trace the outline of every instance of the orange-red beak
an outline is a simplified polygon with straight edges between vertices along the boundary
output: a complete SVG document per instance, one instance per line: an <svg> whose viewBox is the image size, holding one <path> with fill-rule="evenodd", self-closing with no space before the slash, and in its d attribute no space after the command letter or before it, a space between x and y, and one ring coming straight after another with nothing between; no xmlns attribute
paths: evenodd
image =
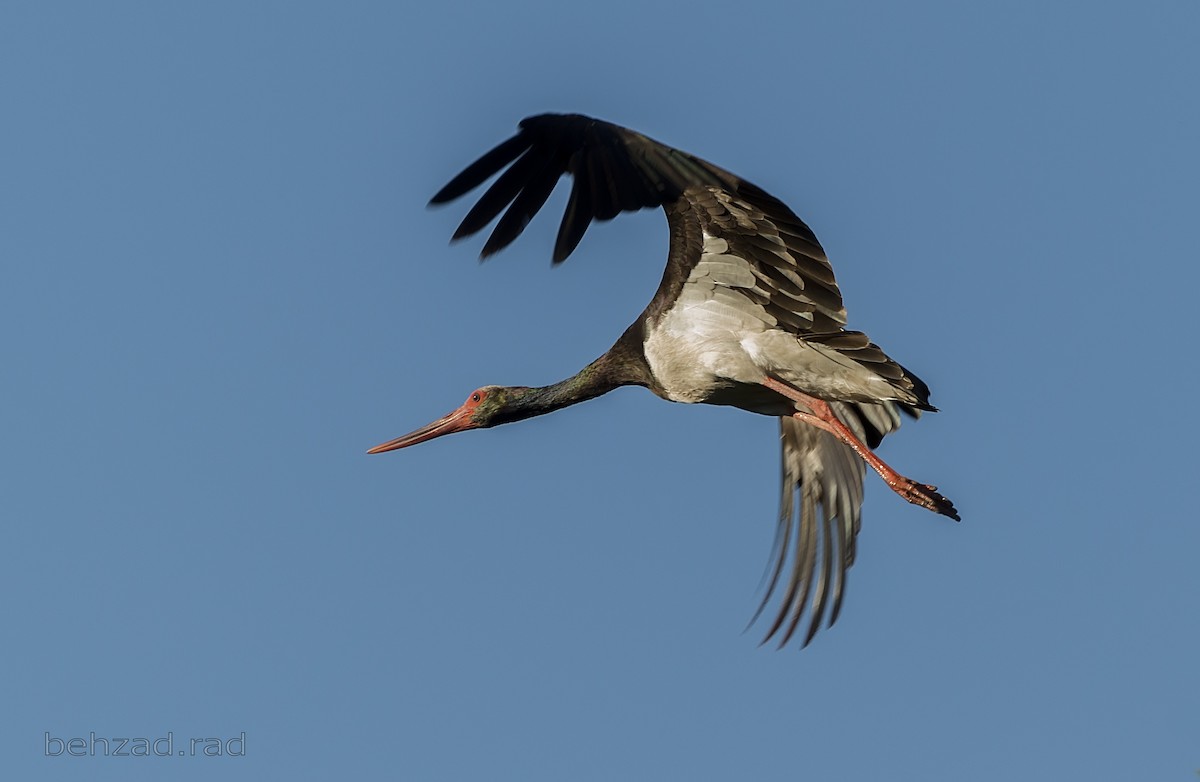
<svg viewBox="0 0 1200 782"><path fill-rule="evenodd" d="M465 405L443 417L424 426L408 434L371 448L367 453L374 454L390 451L421 443L434 438L444 435L476 428L480 426L471 419L472 410Z"/></svg>

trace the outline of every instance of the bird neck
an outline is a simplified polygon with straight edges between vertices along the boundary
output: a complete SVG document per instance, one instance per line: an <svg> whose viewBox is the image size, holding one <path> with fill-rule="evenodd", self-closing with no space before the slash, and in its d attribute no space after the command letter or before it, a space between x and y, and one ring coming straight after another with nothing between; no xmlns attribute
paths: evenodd
<svg viewBox="0 0 1200 782"><path fill-rule="evenodd" d="M575 375L553 384L541 387L512 389L512 397L504 412L503 419L507 422L543 415L599 396L618 387L619 383L611 382L607 375L596 368L596 361Z"/></svg>
<svg viewBox="0 0 1200 782"><path fill-rule="evenodd" d="M529 388L509 388L511 396L495 423L505 423L546 414L602 395L623 385L644 384L639 375L629 370L629 363L622 350L614 349L594 361L573 376L548 386Z"/></svg>

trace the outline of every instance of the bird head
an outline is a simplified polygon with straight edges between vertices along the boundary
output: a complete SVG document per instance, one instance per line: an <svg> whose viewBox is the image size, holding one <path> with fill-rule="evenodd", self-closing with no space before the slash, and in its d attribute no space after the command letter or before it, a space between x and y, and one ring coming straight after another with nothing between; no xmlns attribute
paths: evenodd
<svg viewBox="0 0 1200 782"><path fill-rule="evenodd" d="M520 418L512 414L513 405L530 389L519 387L484 386L473 391L461 406L444 416L408 434L371 448L367 453L372 454L395 450L424 442L443 435L480 428L486 428Z"/></svg>

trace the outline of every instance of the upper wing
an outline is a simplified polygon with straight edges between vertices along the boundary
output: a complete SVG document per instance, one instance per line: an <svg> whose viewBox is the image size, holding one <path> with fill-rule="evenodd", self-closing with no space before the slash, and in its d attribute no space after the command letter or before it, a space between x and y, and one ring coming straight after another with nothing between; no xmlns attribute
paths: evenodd
<svg viewBox="0 0 1200 782"><path fill-rule="evenodd" d="M572 253L592 220L609 220L621 212L661 206L677 201L688 186L703 185L736 189L739 178L707 162L619 126L580 115L545 114L522 119L519 132L467 167L430 200L433 205L459 198L511 164L468 213L453 236L457 239L476 233L505 211L483 248L481 257L489 256L510 244L542 207L562 175L570 173L575 181L557 239L552 261L559 264Z"/></svg>
<svg viewBox="0 0 1200 782"><path fill-rule="evenodd" d="M758 619L780 585L784 585L776 615L763 643L782 631L780 646L785 645L799 627L807 606L809 617L803 644L807 645L815 635L829 605L828 626L832 626L839 615L847 571L854 561L856 538L860 528L865 464L851 449L828 433L791 418L781 418L782 493L779 519L764 597L753 619ZM882 404L831 403L840 418L862 439L874 447L886 435L900 426L899 405L890 402ZM784 573L789 557L792 562L790 572Z"/></svg>
<svg viewBox="0 0 1200 782"><path fill-rule="evenodd" d="M554 248L553 262L560 263L570 255L593 220L609 220L624 211L663 206L671 225L671 248L667 271L654 303L660 307L674 302L710 239L723 239L728 253L756 276L756 284L738 289L751 307L764 306L770 326L802 335L840 333L847 318L830 263L812 230L782 202L745 180L706 161L619 126L580 115L543 114L522 120L519 132L468 166L435 195L430 203L439 204L458 198L504 170L467 214L453 236L458 239L478 232L500 216L480 255L485 258L512 243L543 205L564 173L575 180Z"/></svg>

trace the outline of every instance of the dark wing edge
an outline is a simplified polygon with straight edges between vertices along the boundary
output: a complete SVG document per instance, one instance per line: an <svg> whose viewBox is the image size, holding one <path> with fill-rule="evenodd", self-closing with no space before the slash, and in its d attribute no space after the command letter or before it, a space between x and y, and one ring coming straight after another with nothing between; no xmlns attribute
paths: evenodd
<svg viewBox="0 0 1200 782"><path fill-rule="evenodd" d="M500 176L472 207L454 234L456 240L476 233L501 216L481 252L481 260L511 244L545 203L560 178L567 173L575 180L554 247L553 263L561 263L575 250L591 222L608 220L625 211L664 206L678 200L688 186L714 186L736 191L740 178L694 156L617 125L577 114L545 114L522 119L518 133L489 151L457 175L431 199L431 205L449 202L471 191L500 172Z"/></svg>
<svg viewBox="0 0 1200 782"><path fill-rule="evenodd" d="M802 648L811 642L828 612L828 628L838 619L844 595L847 570L855 560L857 535L860 529L866 465L853 451L830 434L793 418L780 418L782 486L779 518L774 542L764 578L764 595L750 623L757 621L778 591L780 595L777 612L763 640L764 644L780 633L779 649L788 644L808 615ZM902 406L894 403L878 404L831 403L837 414L862 440L877 442L899 426Z"/></svg>

